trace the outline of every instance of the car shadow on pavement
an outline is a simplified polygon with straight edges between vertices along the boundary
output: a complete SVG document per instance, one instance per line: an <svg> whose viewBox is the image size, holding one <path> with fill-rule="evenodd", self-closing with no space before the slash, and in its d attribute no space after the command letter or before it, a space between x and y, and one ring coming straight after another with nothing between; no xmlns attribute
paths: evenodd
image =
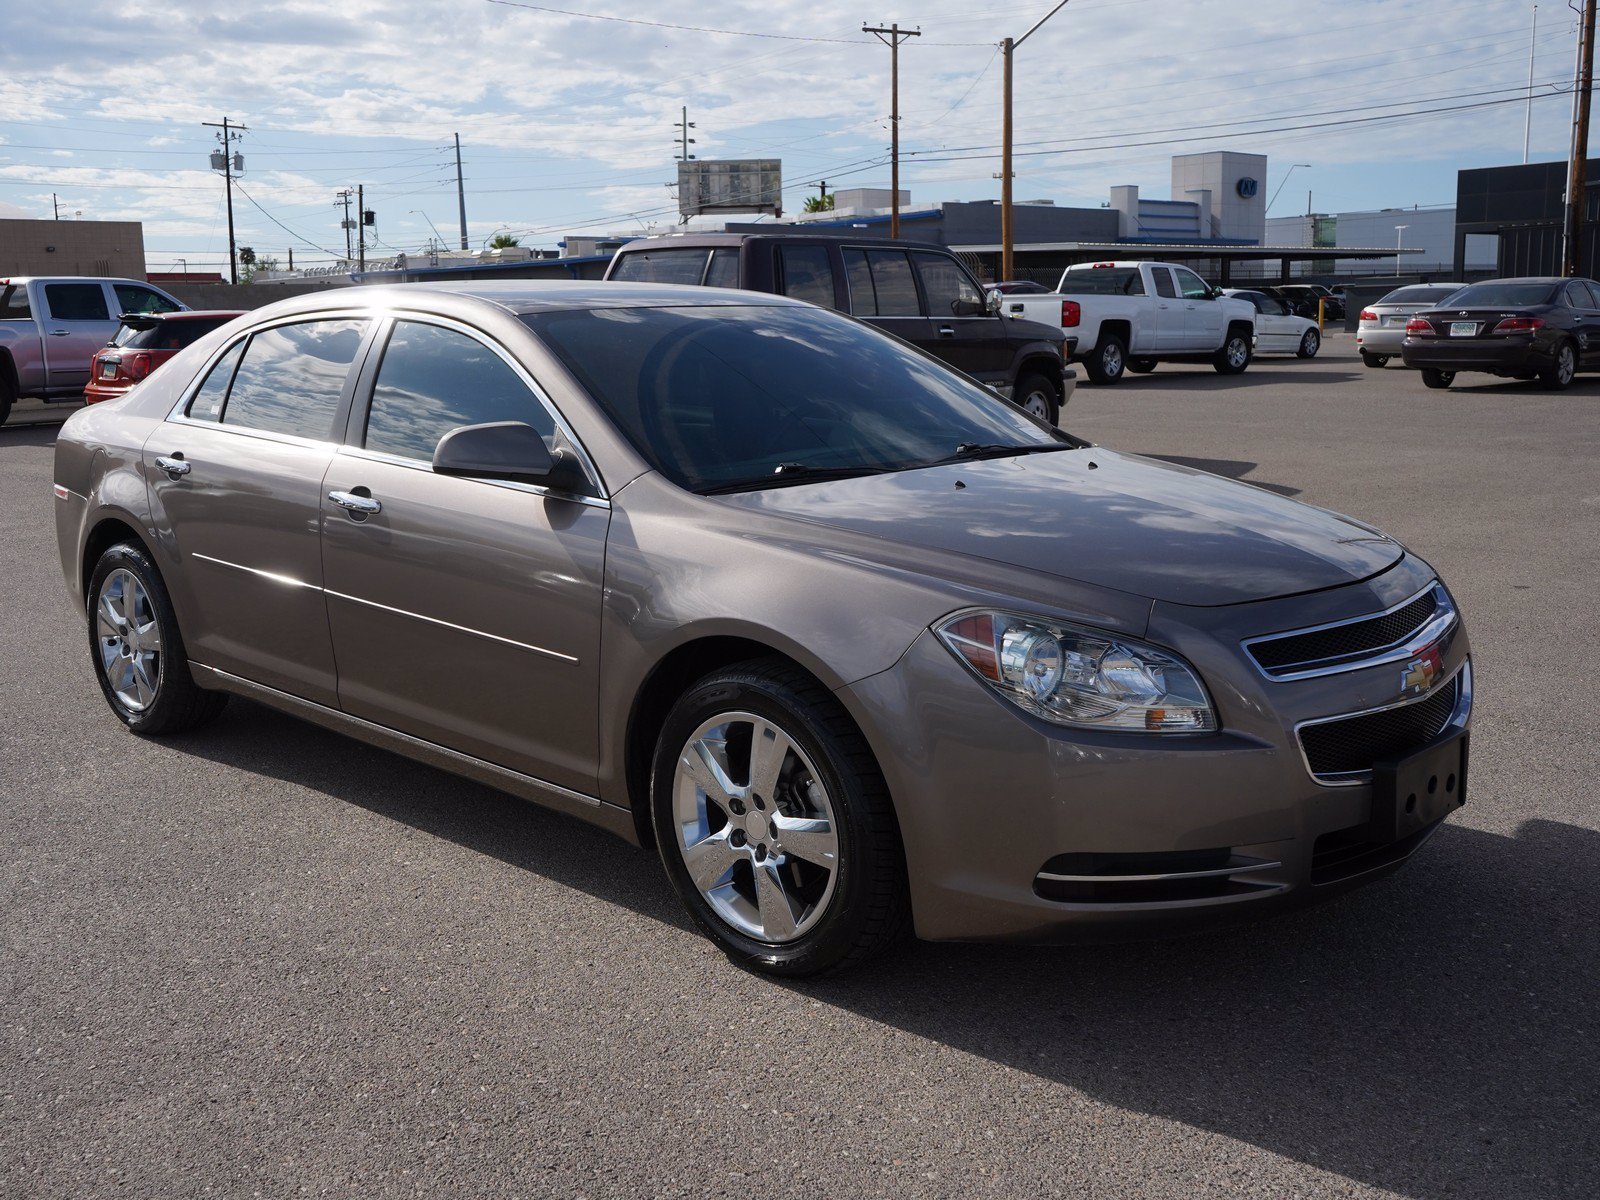
<svg viewBox="0 0 1600 1200"><path fill-rule="evenodd" d="M61 427L61 422L40 422L27 424L0 426L0 448L14 446L39 447L50 447L55 444Z"/></svg>
<svg viewBox="0 0 1600 1200"><path fill-rule="evenodd" d="M919 944L883 967L800 988L819 999L1000 1064L1078 1089L1109 1104L1228 1136L1352 1180L1411 1196L1551 1197L1590 1194L1600 1149L1600 926L1594 918L1600 833L1553 821L1529 821L1511 838L1448 824L1398 875L1326 906L1221 934L1164 942L1069 950Z"/></svg>
<svg viewBox="0 0 1600 1200"><path fill-rule="evenodd" d="M1256 461L1209 459L1157 454L1151 454L1146 457L1252 484L1257 487L1289 497L1300 495L1303 489L1251 479L1246 477L1260 465Z"/></svg>
<svg viewBox="0 0 1600 1200"><path fill-rule="evenodd" d="M1600 832L1536 819L1508 837L1448 823L1399 874L1327 905L1222 932L1166 941L1083 947L918 944L842 977L782 984L818 1001L1082 1093L1116 1107L1215 1132L1348 1179L1411 1196L1556 1197L1585 1192L1600 1148L1600 926L1595 920ZM197 757L301 785L673 926L691 928L653 855L577 821L237 698L214 725L169 744Z"/></svg>
<svg viewBox="0 0 1600 1200"><path fill-rule="evenodd" d="M1189 390L1225 390L1291 383L1337 384L1358 377L1363 369L1358 365L1352 368L1316 367L1291 361L1282 364L1257 362L1242 375L1227 376L1216 373L1211 367L1201 364L1162 364L1153 372L1145 375L1127 374L1113 387L1138 390L1142 384L1162 385ZM1080 386L1091 387L1080 378Z"/></svg>

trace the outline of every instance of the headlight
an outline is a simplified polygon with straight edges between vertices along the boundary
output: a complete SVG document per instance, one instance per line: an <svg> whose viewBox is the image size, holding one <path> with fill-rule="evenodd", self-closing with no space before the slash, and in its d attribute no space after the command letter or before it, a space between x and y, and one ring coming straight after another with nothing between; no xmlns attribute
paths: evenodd
<svg viewBox="0 0 1600 1200"><path fill-rule="evenodd" d="M1192 668L1175 656L1131 639L1087 627L1029 619L998 611L955 615L934 628L950 650L987 683L1025 711L1061 725L1085 728L1170 732L1205 732L1217 729L1215 715L1200 680Z"/></svg>

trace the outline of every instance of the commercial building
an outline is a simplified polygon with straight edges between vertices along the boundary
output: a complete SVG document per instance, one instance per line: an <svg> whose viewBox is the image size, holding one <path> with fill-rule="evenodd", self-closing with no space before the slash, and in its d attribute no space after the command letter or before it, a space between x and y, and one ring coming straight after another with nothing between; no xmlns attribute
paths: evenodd
<svg viewBox="0 0 1600 1200"><path fill-rule="evenodd" d="M143 279L146 273L142 222L131 221L44 220L0 218L0 277L27 275L95 275Z"/></svg>
<svg viewBox="0 0 1600 1200"><path fill-rule="evenodd" d="M1477 252L1488 256L1500 276L1559 275L1562 268L1568 165L1563 161L1464 170L1459 172L1455 213L1454 254L1456 264L1465 264ZM1585 171L1586 232L1577 264L1578 274L1595 279L1600 265L1600 161L1588 159Z"/></svg>
<svg viewBox="0 0 1600 1200"><path fill-rule="evenodd" d="M1275 244L1326 247L1357 246L1372 247L1390 244L1417 252L1405 257L1403 269L1407 275L1442 279L1463 278L1462 271L1479 275L1497 269L1493 239L1468 239L1460 268L1457 264L1456 249L1457 210L1453 204L1298 215L1267 219L1267 238ZM1337 275L1354 275L1372 270L1372 264L1350 259L1333 259L1331 269Z"/></svg>

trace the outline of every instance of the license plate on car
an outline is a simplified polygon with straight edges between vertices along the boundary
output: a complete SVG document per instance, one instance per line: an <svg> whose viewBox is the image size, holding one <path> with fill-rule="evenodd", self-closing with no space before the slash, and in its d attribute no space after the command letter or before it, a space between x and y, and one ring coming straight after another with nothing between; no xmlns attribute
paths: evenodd
<svg viewBox="0 0 1600 1200"><path fill-rule="evenodd" d="M108 379L115 376L117 369L117 364L113 362L106 362L101 364L100 373L100 377L104 379Z"/></svg>
<svg viewBox="0 0 1600 1200"><path fill-rule="evenodd" d="M1478 326L1476 322L1450 322L1450 337L1468 337L1475 336Z"/></svg>
<svg viewBox="0 0 1600 1200"><path fill-rule="evenodd" d="M1394 841L1411 835L1442 819L1466 801L1469 734L1462 731L1435 742L1408 756L1374 764L1373 781L1373 804L1370 834L1373 841Z"/></svg>

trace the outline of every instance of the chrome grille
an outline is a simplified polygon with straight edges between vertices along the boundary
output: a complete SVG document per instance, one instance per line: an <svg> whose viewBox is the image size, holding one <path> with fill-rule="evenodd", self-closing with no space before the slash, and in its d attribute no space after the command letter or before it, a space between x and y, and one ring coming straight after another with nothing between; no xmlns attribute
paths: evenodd
<svg viewBox="0 0 1600 1200"><path fill-rule="evenodd" d="M1431 742L1449 726L1461 702L1464 676L1460 673L1424 699L1384 710L1304 725L1298 733L1310 773L1323 781L1344 780L1370 772L1376 762L1402 756Z"/></svg>
<svg viewBox="0 0 1600 1200"><path fill-rule="evenodd" d="M1282 679L1363 668L1391 656L1403 657L1412 642L1425 632L1441 635L1453 622L1455 610L1443 588L1437 584L1387 612L1318 627L1249 639L1243 646L1265 676Z"/></svg>

